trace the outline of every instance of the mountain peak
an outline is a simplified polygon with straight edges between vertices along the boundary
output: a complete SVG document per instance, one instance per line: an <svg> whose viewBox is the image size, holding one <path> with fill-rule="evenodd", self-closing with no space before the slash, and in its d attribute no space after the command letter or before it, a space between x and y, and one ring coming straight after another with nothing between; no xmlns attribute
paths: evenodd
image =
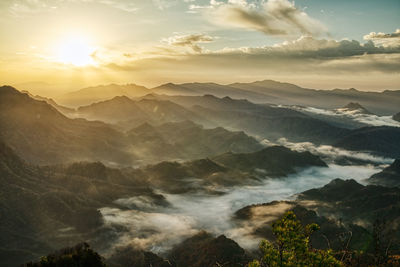
<svg viewBox="0 0 400 267"><path fill-rule="evenodd" d="M148 93L150 94L147 94L141 98L145 99L157 99L157 95L153 93Z"/></svg>
<svg viewBox="0 0 400 267"><path fill-rule="evenodd" d="M116 96L111 99L111 100L120 101L127 101L131 102L132 100L128 97L124 95L119 95L121 96Z"/></svg>
<svg viewBox="0 0 400 267"><path fill-rule="evenodd" d="M367 114L373 114L365 108L360 104L356 102L350 102L342 108L348 111L357 111L358 113Z"/></svg>
<svg viewBox="0 0 400 267"><path fill-rule="evenodd" d="M5 85L0 87L0 94L19 94L22 92L20 92L15 88L11 86L7 85Z"/></svg>
<svg viewBox="0 0 400 267"><path fill-rule="evenodd" d="M178 86L178 85L171 82L170 82L163 84L157 87L174 87Z"/></svg>

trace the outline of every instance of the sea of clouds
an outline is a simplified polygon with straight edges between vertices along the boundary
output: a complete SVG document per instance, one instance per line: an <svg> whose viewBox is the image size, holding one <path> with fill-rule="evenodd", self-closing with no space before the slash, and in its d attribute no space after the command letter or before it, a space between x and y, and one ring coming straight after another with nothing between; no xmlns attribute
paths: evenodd
<svg viewBox="0 0 400 267"><path fill-rule="evenodd" d="M251 235L251 230L237 224L232 218L236 211L248 205L259 203L265 203L277 200L291 200L294 195L309 189L323 186L335 178L354 179L361 183L365 183L365 179L382 170L385 165L390 163L390 159L377 157L364 153L352 152L329 147L320 147L307 143L290 143L285 140L280 141L295 150L311 150L311 152L323 154L333 158L335 153L349 156L365 158L376 162L377 164L341 166L328 161L328 167L312 167L301 170L297 173L281 178L267 178L261 183L245 186L225 188L225 193L221 195L210 195L202 193L172 194L161 192L169 203L170 207L162 207L155 205L150 198L136 197L119 199L115 203L121 207L104 207L100 211L103 216L106 226L115 229L124 229L124 231L115 230L117 237L114 242L114 246L123 246L128 245L162 254L166 252L184 239L204 230L218 235L223 234L239 243L243 247L249 249L256 248L260 240Z"/></svg>

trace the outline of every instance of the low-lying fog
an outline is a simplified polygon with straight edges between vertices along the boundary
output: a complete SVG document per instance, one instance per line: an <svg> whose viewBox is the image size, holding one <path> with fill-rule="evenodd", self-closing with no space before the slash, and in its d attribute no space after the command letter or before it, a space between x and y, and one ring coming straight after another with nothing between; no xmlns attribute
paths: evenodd
<svg viewBox="0 0 400 267"><path fill-rule="evenodd" d="M161 192L172 206L167 208L159 207L153 204L149 198L137 197L116 200L116 202L122 209L106 207L102 208L101 212L108 227L116 229L124 228L124 231L118 230L118 238L114 241L114 246L131 244L138 247L158 253L163 253L179 242L201 230L205 230L217 234L224 234L238 242L244 248L255 248L260 240L249 235L248 231L235 224L232 215L239 209L251 204L264 203L276 200L289 200L293 195L312 188L323 186L335 178L354 179L361 183L365 183L364 179L368 178L373 174L380 171L385 165L390 163L390 159L377 158L365 153L357 154L344 151L337 151L330 149L313 148L320 154L325 154L326 159L333 158L333 154L339 152L374 161L375 164L352 166L339 166L328 159L329 168L315 167L304 169L297 173L284 178L267 179L261 184L223 189L226 194L218 195L207 195L198 193L174 195ZM292 148L300 146L292 143ZM134 206L142 208L135 211ZM313 146L308 144L308 148Z"/></svg>
<svg viewBox="0 0 400 267"><path fill-rule="evenodd" d="M277 105L284 107L293 109L302 112L320 115L340 118L341 119L349 119L361 123L368 125L375 126L385 126L400 127L400 122L393 120L391 116L380 116L373 114L368 114L358 113L357 111L353 111L344 109L340 109L330 110L312 107L291 106Z"/></svg>

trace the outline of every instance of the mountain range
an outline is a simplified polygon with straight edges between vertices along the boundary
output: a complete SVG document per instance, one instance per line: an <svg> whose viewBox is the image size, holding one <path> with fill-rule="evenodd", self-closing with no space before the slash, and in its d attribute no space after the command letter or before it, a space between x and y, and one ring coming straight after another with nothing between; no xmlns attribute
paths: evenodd
<svg viewBox="0 0 400 267"><path fill-rule="evenodd" d="M128 168L120 169L110 168L99 162L80 162L68 164L39 167L27 163L18 157L11 148L0 142L0 177L2 185L0 189L0 209L3 218L0 222L2 237L0 241L0 265L5 266L14 265L42 255L49 251L78 242L83 238L90 241L96 248L104 249L114 229L104 225L101 215L98 209L107 205L126 208L125 203L116 201L116 199L137 197L144 199L156 207L167 207L169 203L158 191L168 192L176 194L192 191L205 191L218 185L223 188L236 185L253 183L261 178L247 173L247 168L238 166L234 169L217 162L219 157L214 160L204 159L180 163L174 162L165 162L136 169ZM281 160L260 167L276 176L294 172L293 167L324 166L324 162L310 154L304 158L304 153L294 152L282 147L271 147L255 153L251 153L246 156L253 159L261 155L265 158L271 158L275 155ZM133 203L128 207L140 210L144 208ZM231 164L237 158L232 154ZM193 179L197 179L197 183L193 183ZM242 161L245 155L241 155ZM292 159L286 162L286 158Z"/></svg>
<svg viewBox="0 0 400 267"><path fill-rule="evenodd" d="M297 195L294 201L276 201L244 207L236 212L236 223L248 231L249 236L271 238L272 234L270 224L287 211L292 209L303 224L316 223L322 228L311 238L312 246L316 248L330 248L335 250L350 249L370 251L373 247L372 236L379 225L382 236L381 242L386 246L391 243L390 249L398 253L400 249L400 239L398 222L400 218L400 203L399 199L400 189L395 187L391 188L372 185L364 186L353 180L335 179L323 187L308 190Z"/></svg>
<svg viewBox="0 0 400 267"><path fill-rule="evenodd" d="M91 121L80 118L69 118L64 115L46 101L35 99L8 86L2 86L0 90L0 139L7 143L16 153L29 162L40 165L81 161L101 161L109 165L122 165L141 164L144 158L139 158L147 151L152 154L146 155L151 162L171 159L184 158L189 159L200 158L230 151L241 152L254 151L263 147L253 138L248 136L242 132L233 132L220 128L206 129L192 123L177 123L188 118L193 118L191 112L180 106L168 101L154 101L140 100L138 105L126 97L118 97L112 100L111 107L116 107L126 101L130 107L139 107L142 112L135 123L129 123L130 131L125 132L119 127L100 121ZM144 123L154 123L154 119L159 123L164 122L173 123L154 130L153 133L160 132L157 139L142 140L146 135L150 136L152 132L140 132L139 126ZM165 149L171 149L160 153L152 148L162 141ZM109 104L105 104L109 108L93 109L104 111L112 116L116 109L111 109ZM121 113L128 117L130 113L126 113L123 105ZM175 139L168 138L172 134L177 134ZM198 142L189 139L197 137ZM161 113L165 115L166 119L162 119ZM153 112L155 107L158 111Z"/></svg>
<svg viewBox="0 0 400 267"><path fill-rule="evenodd" d="M271 224L291 209L303 224L316 223L322 228L309 239L313 248L326 249L330 248L339 253L351 250L374 254L377 237L390 254L400 254L400 181L400 128L390 117L399 111L400 91L364 92L353 89L316 90L304 88L291 84L266 80L250 83L234 83L227 85L204 83L166 84L150 89L135 84L119 85L115 84L85 88L56 98L33 95L9 86L0 86L0 231L0 266L12 266L37 259L61 248L67 248L48 257L56 257L72 251L78 252L89 245L70 246L84 241L105 257L108 266L241 266L258 256L255 243L262 238L273 240ZM345 119L342 114L351 114L365 120ZM384 124L369 124L367 119L378 120Z"/></svg>
<svg viewBox="0 0 400 267"><path fill-rule="evenodd" d="M380 115L392 115L399 112L398 104L400 100L400 90L388 90L381 92L366 92L357 90L353 88L347 89L320 90L304 88L293 84L268 80L246 83L235 83L224 85L213 83L189 83L179 84L167 83L154 88L149 89L135 84L121 85L112 84L86 88L57 97L57 101L64 105L75 106L86 105L103 100L112 98L116 96L125 95L129 97L138 97L151 93L167 95L201 96L207 94L223 97L227 96L238 99L245 99L257 103L270 103L286 105L299 105L330 109L339 108L350 102L357 102L373 113Z"/></svg>

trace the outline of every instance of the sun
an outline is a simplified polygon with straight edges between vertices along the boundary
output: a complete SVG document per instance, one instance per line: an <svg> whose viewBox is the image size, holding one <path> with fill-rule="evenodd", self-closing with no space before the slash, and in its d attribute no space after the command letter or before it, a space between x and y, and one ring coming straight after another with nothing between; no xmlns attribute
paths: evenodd
<svg viewBox="0 0 400 267"><path fill-rule="evenodd" d="M61 62L65 64L71 64L75 66L81 66L92 65L95 63L92 55L95 51L94 47L90 46L88 42L85 38L79 37L70 37L62 42L59 46L57 56L57 61Z"/></svg>

